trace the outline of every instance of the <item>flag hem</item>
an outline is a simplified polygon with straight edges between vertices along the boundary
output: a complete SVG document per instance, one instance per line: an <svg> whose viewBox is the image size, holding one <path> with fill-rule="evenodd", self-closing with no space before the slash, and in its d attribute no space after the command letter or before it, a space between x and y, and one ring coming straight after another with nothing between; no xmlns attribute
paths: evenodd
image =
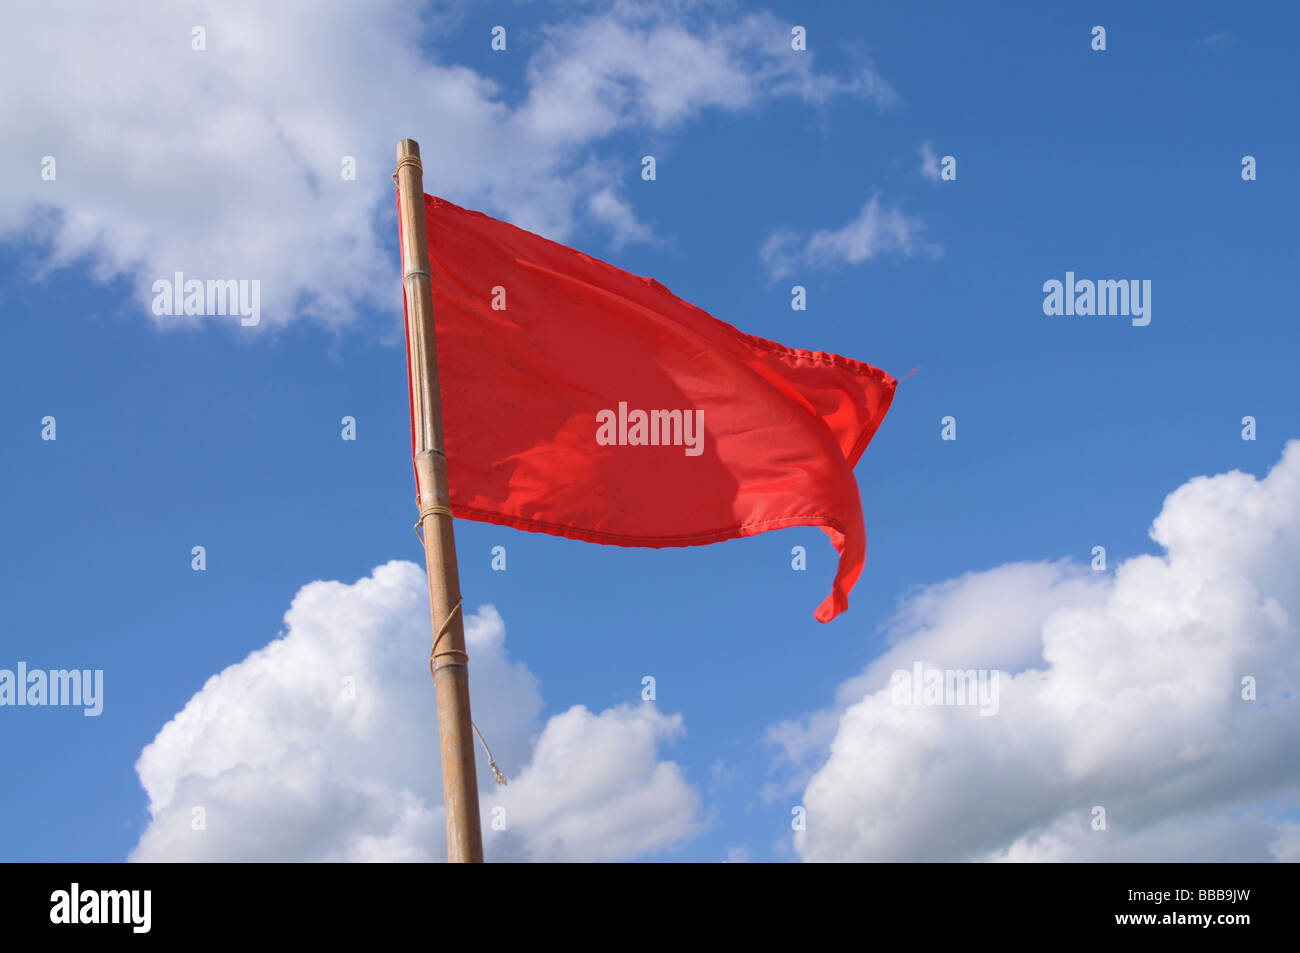
<svg viewBox="0 0 1300 953"><path fill-rule="evenodd" d="M795 516L756 521L701 534L654 537L606 533L484 510L452 502L453 515L459 518L503 525L526 531L539 531L552 535L600 544L617 545L633 548L682 548L736 538L754 536L771 530L796 526L824 526L846 535L846 528L839 519L825 516Z"/></svg>

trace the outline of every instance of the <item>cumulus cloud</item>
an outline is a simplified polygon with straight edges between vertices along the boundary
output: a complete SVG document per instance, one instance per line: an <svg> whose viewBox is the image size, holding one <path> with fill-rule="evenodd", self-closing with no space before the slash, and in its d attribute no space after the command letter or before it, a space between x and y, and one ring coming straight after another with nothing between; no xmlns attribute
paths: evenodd
<svg viewBox="0 0 1300 953"><path fill-rule="evenodd" d="M802 788L808 828L795 836L795 848L807 860L1265 860L1297 857L1295 813L1300 800L1300 586L1300 441L1293 441L1265 479L1239 472L1195 478L1171 493L1149 532L1163 554L1134 556L1105 574L1065 563L1008 565L926 588L907 599L888 629L890 648L860 675L841 686L832 708L773 728L769 735ZM1000 703L995 717L983 717L975 706L895 704L890 675L919 663L929 670L999 670ZM1245 698L1251 678L1256 700Z"/></svg>
<svg viewBox="0 0 1300 953"><path fill-rule="evenodd" d="M536 745L530 762L511 785L494 798L505 808L507 821L521 832L522 857L543 860L588 861L611 860L636 856L676 842L698 830L699 798L676 764L658 761L658 745L683 733L681 715L664 716L647 704L609 709L596 716L580 705L550 720Z"/></svg>
<svg viewBox="0 0 1300 953"><path fill-rule="evenodd" d="M647 130L663 136L708 110L745 111L772 97L792 97L816 105L842 95L888 104L894 92L868 65L844 79L815 71L813 55L789 50L789 26L768 13L714 22L715 8L621 3L590 8L528 35L510 34L506 57L528 56L523 90L505 89L492 77L454 63L463 50L447 41L462 4L237 0L208 7L144 0L126 6L45 0L0 4L0 36L21 38L0 59L0 119L12 148L0 155L0 238L39 238L43 270L86 261L97 279L128 281L145 315L157 279L259 279L263 329L306 315L332 327L348 324L365 305L398 313L391 172L395 140L409 135L422 141L426 189L564 241L583 222L607 231L613 246L651 236L621 191L628 160L607 143L619 131ZM161 325L193 325L194 317L154 317ZM356 159L356 181L342 178L345 156ZM42 160L54 158L55 180L42 180ZM194 49L195 25L203 27L205 49Z"/></svg>
<svg viewBox="0 0 1300 953"><path fill-rule="evenodd" d="M409 562L390 562L356 583L314 582L293 599L283 636L211 678L143 751L135 767L149 799L150 821L131 856L131 860L276 861L436 860L446 855L435 697L426 665L430 633L424 572ZM480 751L479 776L488 857L542 860L622 859L654 852L688 837L698 829L699 797L676 764L659 760L659 748L683 732L681 716L660 714L653 706L620 706L595 714L579 705L540 724L542 702L535 677L506 651L504 622L490 605L466 619L476 720L511 779L508 788L496 787Z"/></svg>
<svg viewBox="0 0 1300 953"><path fill-rule="evenodd" d="M883 255L895 255L905 258L918 254L940 255L941 247L923 239L924 223L920 218L903 213L897 206L884 207L877 196L873 196L852 221L837 229L820 230L806 236L787 229L779 230L771 234L761 247L759 252L772 280L778 280L803 267L820 269L844 265L859 265Z"/></svg>

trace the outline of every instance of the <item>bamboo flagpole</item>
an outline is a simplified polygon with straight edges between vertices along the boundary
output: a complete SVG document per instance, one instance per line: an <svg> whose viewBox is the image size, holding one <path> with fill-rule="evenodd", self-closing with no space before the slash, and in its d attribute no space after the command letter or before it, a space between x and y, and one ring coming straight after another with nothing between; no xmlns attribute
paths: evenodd
<svg viewBox="0 0 1300 953"><path fill-rule="evenodd" d="M448 852L450 862L483 862L483 850L461 599L443 441L440 393L419 145L407 138L397 143L397 178L401 227L401 256L406 306L419 519L425 552L434 640L430 661L437 701Z"/></svg>

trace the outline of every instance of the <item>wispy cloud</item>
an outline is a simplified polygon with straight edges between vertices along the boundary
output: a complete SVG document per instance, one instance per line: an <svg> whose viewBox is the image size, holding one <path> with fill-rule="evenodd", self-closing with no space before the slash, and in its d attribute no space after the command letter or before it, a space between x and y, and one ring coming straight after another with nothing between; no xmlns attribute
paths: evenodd
<svg viewBox="0 0 1300 953"><path fill-rule="evenodd" d="M885 255L895 255L905 258L920 254L935 256L942 254L941 247L922 238L925 227L921 219L904 213L896 206L883 206L878 196L873 196L852 221L837 229L821 230L805 236L789 230L779 230L770 235L758 252L772 280L778 280L801 268L827 268L844 265L859 265Z"/></svg>
<svg viewBox="0 0 1300 953"><path fill-rule="evenodd" d="M1229 47L1237 42L1237 38L1235 34L1231 32L1218 32L1199 38L1194 45L1197 48L1202 48L1221 49Z"/></svg>
<svg viewBox="0 0 1300 953"><path fill-rule="evenodd" d="M923 177L935 181L939 181L941 177L939 158L934 152L932 142L926 141L920 147L921 162L920 171Z"/></svg>

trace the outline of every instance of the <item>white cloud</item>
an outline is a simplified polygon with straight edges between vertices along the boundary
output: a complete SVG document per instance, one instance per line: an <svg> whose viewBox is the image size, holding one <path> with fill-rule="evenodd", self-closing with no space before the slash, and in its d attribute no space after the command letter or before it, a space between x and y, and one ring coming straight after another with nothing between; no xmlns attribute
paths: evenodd
<svg viewBox="0 0 1300 953"><path fill-rule="evenodd" d="M716 23L709 7L668 10L656 5L620 3L525 35L513 33L507 57L530 55L524 90L505 90L493 79L452 63L464 52L446 39L460 5L237 0L208 7L144 0L126 6L43 0L0 5L0 36L25 38L0 58L0 114L8 147L0 157L0 238L40 237L49 245L42 269L87 261L97 279L126 279L146 315L152 281L182 272L191 279L259 278L263 327L276 327L305 314L332 327L347 324L363 305L398 314L392 183L394 142L405 135L421 140L427 189L563 241L584 221L609 231L613 245L650 237L621 189L637 168L606 140L625 129L666 134L709 110L743 111L773 97L794 97L816 105L842 95L889 103L893 90L867 66L845 80L815 72L812 54L790 51L788 25L767 13ZM206 29L206 50L191 49L191 30L197 23ZM357 181L340 178L344 156L356 157ZM57 180L41 181L41 160L55 157ZM196 319L162 317L160 323L186 326Z"/></svg>
<svg viewBox="0 0 1300 953"><path fill-rule="evenodd" d="M505 807L510 828L523 831L523 857L570 861L598 861L633 857L681 841L698 830L699 798L676 764L656 760L658 744L683 733L681 715L664 716L649 704L634 707L623 705L595 715L580 705L550 720L535 747L530 764L494 800Z"/></svg>
<svg viewBox="0 0 1300 953"><path fill-rule="evenodd" d="M920 253L941 255L941 247L923 240L924 223L917 217L905 214L897 206L885 207L874 195L851 222L838 229L820 230L806 237L789 230L780 230L770 235L760 249L760 256L773 280L779 280L801 267L820 268L861 264L883 255L891 254L906 258Z"/></svg>
<svg viewBox="0 0 1300 953"><path fill-rule="evenodd" d="M932 143L928 141L922 144L920 148L921 162L920 171L923 177L935 181L939 181L941 177L939 158L934 152Z"/></svg>
<svg viewBox="0 0 1300 953"><path fill-rule="evenodd" d="M606 225L614 236L612 242L615 248L620 248L630 241L651 242L654 238L651 229L638 221L634 210L629 202L620 196L614 188L607 186L600 188L589 197L586 212L593 220Z"/></svg>
<svg viewBox="0 0 1300 953"><path fill-rule="evenodd" d="M1239 472L1193 479L1169 495L1150 532L1165 553L1125 559L1110 575L1064 564L1019 564L963 577L913 594L889 628L890 648L858 677L842 685L833 708L771 730L793 777L804 779L808 830L795 836L795 848L808 860L986 859L991 860L1263 860L1296 856L1294 813L1300 803L1300 534L1300 441L1294 441L1264 480ZM889 697L889 673L917 662L938 669L1001 669L999 715L982 718L976 708L894 705ZM1258 701L1242 700L1242 678L1256 678ZM1092 830L1095 806L1106 809L1106 831Z"/></svg>
<svg viewBox="0 0 1300 953"><path fill-rule="evenodd" d="M430 629L424 573L410 562L390 562L353 585L320 581L303 587L286 615L285 635L210 679L142 752L136 767L149 799L151 819L131 857L135 860L432 860L446 855L435 700L427 663ZM475 719L511 780L507 788L496 788L481 752L477 760L489 856L552 860L625 858L659 850L697 831L698 797L676 764L658 760L659 747L682 733L681 719L646 707L620 706L595 715L579 705L539 726L542 703L534 676L506 652L504 623L490 605L466 619ZM492 807L506 808L506 831L491 829ZM194 808L203 808L206 830L193 830ZM353 679L355 699L345 697L345 679Z"/></svg>

